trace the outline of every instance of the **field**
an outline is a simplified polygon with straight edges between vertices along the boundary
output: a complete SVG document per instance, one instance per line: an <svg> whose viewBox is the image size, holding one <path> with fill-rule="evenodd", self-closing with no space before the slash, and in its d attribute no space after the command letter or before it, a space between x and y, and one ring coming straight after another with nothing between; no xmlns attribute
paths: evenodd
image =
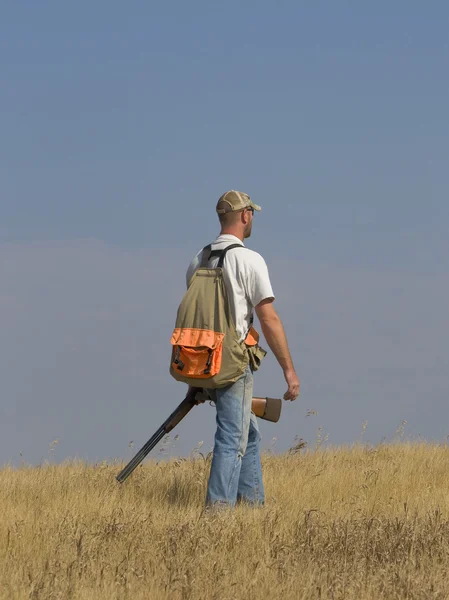
<svg viewBox="0 0 449 600"><path fill-rule="evenodd" d="M121 465L71 463L0 470L0 556L0 600L209 599L213 600L300 599L449 599L449 448L445 445L400 443L294 451L281 455L267 453L263 458L267 503L262 509L242 507L210 516L202 511L210 459L197 454L192 458L159 462L149 461L120 486L114 479Z"/></svg>

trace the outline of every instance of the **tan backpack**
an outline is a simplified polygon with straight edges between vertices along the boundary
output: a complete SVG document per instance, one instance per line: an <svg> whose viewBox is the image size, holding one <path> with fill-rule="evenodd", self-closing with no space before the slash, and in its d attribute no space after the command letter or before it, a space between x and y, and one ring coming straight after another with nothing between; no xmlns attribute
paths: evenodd
<svg viewBox="0 0 449 600"><path fill-rule="evenodd" d="M223 266L226 254L230 249L246 247L239 244L233 244L222 250L211 251L211 244L203 249L201 264L192 277L185 294L178 309L175 328L171 339L172 349L170 372L175 379L191 385L206 388L219 388L231 384L240 378L249 364L254 372L267 352L258 346L259 334L251 327L245 340L240 343L231 312L223 275ZM219 256L217 268L209 268L208 263L211 258Z"/></svg>

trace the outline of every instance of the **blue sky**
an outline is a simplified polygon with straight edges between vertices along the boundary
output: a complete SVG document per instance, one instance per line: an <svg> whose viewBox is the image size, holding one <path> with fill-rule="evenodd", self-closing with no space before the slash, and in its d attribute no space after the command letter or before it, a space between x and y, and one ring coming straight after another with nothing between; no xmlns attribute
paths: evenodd
<svg viewBox="0 0 449 600"><path fill-rule="evenodd" d="M264 427L264 437L278 436L281 449L297 433L312 440L319 425L330 430L330 442L351 442L359 436L361 422L368 418L372 442L391 434L400 419L408 420L410 431L438 439L447 435L448 361L446 357L449 190L449 6L442 2L396 1L371 3L153 2L4 3L1 10L0 187L0 320L3 331L3 425L0 460L16 460L20 446L30 461L38 460L51 439L60 438L60 456L86 455L92 458L119 456L129 436L142 441L179 399L181 389L167 374L168 343L190 256L217 234L214 201L229 187L246 191L263 207L248 245L265 256L304 389L298 403L284 407L285 419L276 429ZM202 414L184 425L179 450L185 453L199 436L211 444L214 423ZM281 372L270 359L255 391L280 396L285 391ZM318 409L318 417L303 419L308 408ZM123 423L123 407L133 407ZM166 406L157 399L167 393Z"/></svg>

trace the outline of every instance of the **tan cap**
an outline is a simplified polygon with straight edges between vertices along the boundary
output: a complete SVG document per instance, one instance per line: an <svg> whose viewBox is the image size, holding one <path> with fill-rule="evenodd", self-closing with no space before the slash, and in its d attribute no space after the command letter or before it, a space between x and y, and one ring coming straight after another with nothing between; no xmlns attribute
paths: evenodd
<svg viewBox="0 0 449 600"><path fill-rule="evenodd" d="M256 211L261 211L261 207L253 202L248 194L234 190L230 190L223 194L219 199L217 203L217 213L221 214L238 211L247 208L252 208ZM224 208L221 207L219 208L220 203L224 203L229 206Z"/></svg>

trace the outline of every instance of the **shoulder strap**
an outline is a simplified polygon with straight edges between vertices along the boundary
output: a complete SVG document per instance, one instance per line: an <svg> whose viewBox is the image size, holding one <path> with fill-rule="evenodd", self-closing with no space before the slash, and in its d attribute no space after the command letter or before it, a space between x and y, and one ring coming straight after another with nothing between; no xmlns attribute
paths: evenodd
<svg viewBox="0 0 449 600"><path fill-rule="evenodd" d="M235 248L244 248L246 247L240 244L232 244L221 251L219 262L217 266L218 268L222 268L223 266L225 257L228 251Z"/></svg>
<svg viewBox="0 0 449 600"><path fill-rule="evenodd" d="M203 248L201 262L200 267L202 268L206 268L208 264L209 260L211 256L211 244L209 244L209 245Z"/></svg>
<svg viewBox="0 0 449 600"><path fill-rule="evenodd" d="M228 251L232 249L239 248L246 248L244 245L235 243L228 246L221 250L216 250L212 251L211 244L203 248L200 268L207 268L209 260L214 257L219 257L217 268L223 268L224 260ZM250 329L252 325L254 320L254 315L255 314L251 313L250 322Z"/></svg>
<svg viewBox="0 0 449 600"><path fill-rule="evenodd" d="M230 250L236 248L246 248L245 246L235 243L237 244L232 244L221 250L211 250L211 244L203 248L202 254L201 267L206 268L210 259L215 257L219 257L219 262L216 268L222 268L226 254Z"/></svg>

